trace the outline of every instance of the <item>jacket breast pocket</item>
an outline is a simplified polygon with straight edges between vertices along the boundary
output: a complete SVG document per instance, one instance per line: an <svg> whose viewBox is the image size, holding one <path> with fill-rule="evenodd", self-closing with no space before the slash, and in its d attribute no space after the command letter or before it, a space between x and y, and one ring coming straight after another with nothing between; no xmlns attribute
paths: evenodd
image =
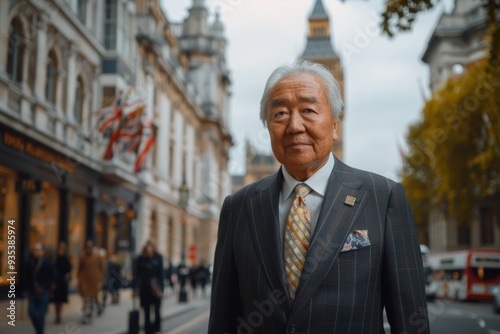
<svg viewBox="0 0 500 334"><path fill-rule="evenodd" d="M359 250L370 246L371 244L370 240L368 236L368 230L355 230L349 234L346 238L343 244L341 249L341 253Z"/></svg>

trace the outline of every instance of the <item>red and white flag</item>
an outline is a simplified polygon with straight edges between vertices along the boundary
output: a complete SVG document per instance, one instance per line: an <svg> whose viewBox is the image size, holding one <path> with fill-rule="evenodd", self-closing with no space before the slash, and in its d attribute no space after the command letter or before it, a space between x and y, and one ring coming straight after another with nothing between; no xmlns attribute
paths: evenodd
<svg viewBox="0 0 500 334"><path fill-rule="evenodd" d="M121 150L128 153L129 152L136 151L136 148L131 148L138 146L137 141L139 145L142 137L143 127L143 119L142 115L144 111L146 105L142 102L133 104L125 110L126 113L122 122L119 135L119 141L121 148Z"/></svg>
<svg viewBox="0 0 500 334"><path fill-rule="evenodd" d="M123 109L122 98L118 97L115 102L111 105L97 111L98 119L98 125L99 123L98 132L105 133L108 129L112 128L120 121L123 114Z"/></svg>
<svg viewBox="0 0 500 334"><path fill-rule="evenodd" d="M112 129L112 133L109 140L108 145L104 154L103 159L108 160L112 159L114 152L114 146L119 137L120 130L123 114L122 96L120 96L114 103L112 107L112 112L109 113L108 117L103 120L98 129L102 133L106 132L108 129Z"/></svg>
<svg viewBox="0 0 500 334"><path fill-rule="evenodd" d="M137 156L134 166L134 172L138 172L143 169L148 155L155 145L155 136L153 127L151 121L143 116L147 104L141 100L131 102L126 100L129 100L131 90L124 95L120 95L112 105L104 108L96 112L99 118L98 131L104 133L111 131L111 133L107 147L103 157L104 160L111 160L116 150L126 153L136 152Z"/></svg>
<svg viewBox="0 0 500 334"><path fill-rule="evenodd" d="M149 152L154 148L156 138L155 137L155 131L150 120L144 119L142 123L142 136L137 155L136 161L134 167L134 172L136 173L140 171L144 168Z"/></svg>

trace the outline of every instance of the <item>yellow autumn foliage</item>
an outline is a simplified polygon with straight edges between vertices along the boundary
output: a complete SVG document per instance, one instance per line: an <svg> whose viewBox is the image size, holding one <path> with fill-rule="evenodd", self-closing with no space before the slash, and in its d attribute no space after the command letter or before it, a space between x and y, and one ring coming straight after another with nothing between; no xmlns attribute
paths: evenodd
<svg viewBox="0 0 500 334"><path fill-rule="evenodd" d="M484 198L500 195L500 79L498 67L489 62L484 61L468 67L462 76L453 78L427 102L422 112L422 119L409 128L407 139L409 149L402 172L402 181L406 189L417 223L422 226L426 224L433 209L438 208L459 223L471 223L475 207Z"/></svg>

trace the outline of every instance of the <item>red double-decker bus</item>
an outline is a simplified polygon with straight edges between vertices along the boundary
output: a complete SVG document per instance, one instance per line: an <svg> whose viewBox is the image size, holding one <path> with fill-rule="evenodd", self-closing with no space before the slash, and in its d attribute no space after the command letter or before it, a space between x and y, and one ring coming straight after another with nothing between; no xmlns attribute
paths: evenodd
<svg viewBox="0 0 500 334"><path fill-rule="evenodd" d="M459 300L478 300L491 299L493 290L500 282L500 250L488 249L472 249L459 251L435 254L431 254L428 259L429 265L433 273L433 277L437 284L437 297L442 298L447 298Z"/></svg>

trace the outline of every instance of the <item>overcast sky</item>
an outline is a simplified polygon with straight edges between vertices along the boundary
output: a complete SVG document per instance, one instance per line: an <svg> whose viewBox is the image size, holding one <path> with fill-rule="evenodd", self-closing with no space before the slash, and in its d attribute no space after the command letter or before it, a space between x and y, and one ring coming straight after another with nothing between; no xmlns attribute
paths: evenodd
<svg viewBox="0 0 500 334"><path fill-rule="evenodd" d="M401 164L398 145L404 145L408 126L419 118L423 104L422 89L428 97L428 67L420 60L428 40L443 10L449 10L453 0L446 0L431 11L420 15L411 33L400 33L393 39L381 35L378 23L384 0L345 0L322 0L329 14L334 48L340 56L344 68L345 90L344 149L344 161L351 166L371 171L397 180ZM271 152L267 131L259 120L259 103L265 82L272 71L281 64L292 62L299 57L305 47L307 32L307 22L315 0L206 0L212 19L216 6L220 8L228 42L228 63L232 72L231 131L235 144L231 153L230 173L240 173L244 172L244 142L247 137L260 152ZM163 7L168 18L179 23L185 18L193 0L163 0Z"/></svg>

